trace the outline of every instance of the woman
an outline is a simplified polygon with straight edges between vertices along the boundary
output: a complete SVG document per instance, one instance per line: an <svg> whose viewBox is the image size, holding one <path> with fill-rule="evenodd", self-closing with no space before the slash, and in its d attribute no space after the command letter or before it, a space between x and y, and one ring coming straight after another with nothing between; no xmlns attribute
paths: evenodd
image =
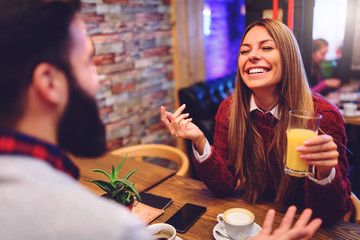
<svg viewBox="0 0 360 240"><path fill-rule="evenodd" d="M340 80L336 78L331 78L325 79L325 78L322 73L322 67L321 65L324 60L326 55L328 51L328 42L324 39L319 38L313 41L312 65L311 77L309 82L312 88L311 88L313 92L319 93L323 95L325 95L332 89L338 88L341 84Z"/></svg>
<svg viewBox="0 0 360 240"><path fill-rule="evenodd" d="M192 140L194 149L194 156L193 161L200 177L214 194L221 197L228 196L234 189L241 190L246 201L253 203L260 198L274 201L279 210L293 204L301 208L308 207L312 209L315 217L321 217L325 223L332 223L342 218L345 213L349 211L351 204L350 194L351 190L347 175L348 165L345 153L346 138L343 119L339 111L321 97L317 96L312 96L307 81L299 49L295 39L290 30L283 23L270 19L262 19L252 24L245 30L238 57L238 69L234 94L222 102L217 113L214 141L214 146L210 146L200 129L192 123L187 113L183 114L185 106L181 106L175 113L166 112L165 108L161 106L161 119L173 136ZM308 178L296 178L285 175L283 161L286 150L286 130L291 109L313 111L320 113L323 117L320 126L322 134L311 140L305 141L303 146L297 148L302 154L304 161L313 166L313 171Z"/></svg>

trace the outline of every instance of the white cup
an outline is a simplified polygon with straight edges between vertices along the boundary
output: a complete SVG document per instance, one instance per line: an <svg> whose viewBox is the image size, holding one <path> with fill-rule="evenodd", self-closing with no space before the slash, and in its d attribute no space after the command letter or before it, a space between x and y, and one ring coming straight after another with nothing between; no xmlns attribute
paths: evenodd
<svg viewBox="0 0 360 240"><path fill-rule="evenodd" d="M343 101L356 101L356 100L358 96L356 92L343 92L345 93L341 93L340 96L340 100Z"/></svg>
<svg viewBox="0 0 360 240"><path fill-rule="evenodd" d="M250 211L246 209L242 208L232 208L227 210L222 214L219 214L217 217L218 222L224 224L226 230L228 235L233 238L236 239L245 239L251 234L255 218L254 214Z"/></svg>
<svg viewBox="0 0 360 240"><path fill-rule="evenodd" d="M355 115L357 108L357 104L355 103L344 103L343 106L344 110L344 114L348 116L352 116Z"/></svg>
<svg viewBox="0 0 360 240"><path fill-rule="evenodd" d="M147 228L154 237L156 239L176 240L176 230L172 225L164 223L157 223L155 224L149 225Z"/></svg>

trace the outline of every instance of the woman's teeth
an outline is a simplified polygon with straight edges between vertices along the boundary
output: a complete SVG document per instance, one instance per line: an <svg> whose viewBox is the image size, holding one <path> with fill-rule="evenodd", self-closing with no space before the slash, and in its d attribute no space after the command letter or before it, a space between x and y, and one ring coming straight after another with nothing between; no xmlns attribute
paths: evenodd
<svg viewBox="0 0 360 240"><path fill-rule="evenodd" d="M263 68L254 68L249 70L249 74L263 73L268 71L267 70Z"/></svg>

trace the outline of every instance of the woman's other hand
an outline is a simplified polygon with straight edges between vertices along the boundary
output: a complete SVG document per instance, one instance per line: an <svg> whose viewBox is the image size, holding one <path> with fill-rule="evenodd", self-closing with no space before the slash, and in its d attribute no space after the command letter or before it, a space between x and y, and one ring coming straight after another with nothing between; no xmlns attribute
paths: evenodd
<svg viewBox="0 0 360 240"><path fill-rule="evenodd" d="M192 123L192 118L188 118L190 114L183 112L186 106L183 104L173 113L166 111L165 107L161 106L161 120L165 125L170 133L174 136L180 138L190 139L194 144L196 149L201 156L206 142L206 139L203 133L196 125Z"/></svg>
<svg viewBox="0 0 360 240"><path fill-rule="evenodd" d="M337 146L334 142L332 137L328 135L320 135L314 138L304 141L304 145L296 148L301 154L301 158L305 160L310 165L314 165L317 169L317 179L320 180L325 178L329 176L331 172L332 168L338 165L338 160L339 154L337 150Z"/></svg>

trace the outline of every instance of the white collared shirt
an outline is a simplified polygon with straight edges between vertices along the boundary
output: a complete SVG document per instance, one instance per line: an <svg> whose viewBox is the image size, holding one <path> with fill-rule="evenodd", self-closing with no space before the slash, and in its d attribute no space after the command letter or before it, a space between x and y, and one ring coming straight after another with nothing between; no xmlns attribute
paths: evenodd
<svg viewBox="0 0 360 240"><path fill-rule="evenodd" d="M251 95L250 102L250 112L251 112L255 110L259 110L261 112L265 113L269 113L273 115L276 119L279 119L278 106L279 105L274 106L271 110L266 112L259 108L255 101L254 97L255 96Z"/></svg>
<svg viewBox="0 0 360 240"><path fill-rule="evenodd" d="M308 178L316 183L320 185L325 185L332 182L331 181L335 178L336 170L334 166L329 176L328 177L321 180L316 179L314 175L315 169L314 165L311 173L309 173ZM195 157L200 163L204 161L210 156L211 152L211 147L207 139L203 150L203 154L201 155L197 152L194 146L194 144L192 144L192 149ZM279 119L278 104L269 111L265 112L261 109L260 109L256 103L253 94L250 99L250 112L257 110L264 113L271 113L275 118Z"/></svg>

